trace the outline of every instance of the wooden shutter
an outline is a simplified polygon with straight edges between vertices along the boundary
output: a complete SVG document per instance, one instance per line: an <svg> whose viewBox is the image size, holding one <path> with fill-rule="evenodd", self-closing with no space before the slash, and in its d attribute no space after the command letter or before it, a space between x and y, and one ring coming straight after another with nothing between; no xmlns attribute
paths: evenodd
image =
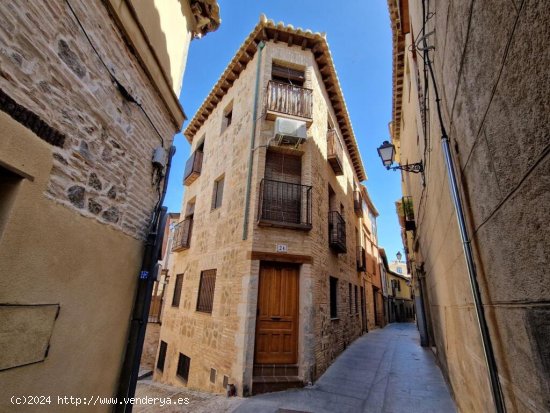
<svg viewBox="0 0 550 413"><path fill-rule="evenodd" d="M303 85L305 81L305 75L304 71L289 68L273 64L272 67L272 79L279 79L287 81L294 84Z"/></svg>
<svg viewBox="0 0 550 413"><path fill-rule="evenodd" d="M272 180L298 184L301 184L301 157L272 151L268 151L266 157L266 161L265 178Z"/></svg>
<svg viewBox="0 0 550 413"><path fill-rule="evenodd" d="M214 293L215 288L216 274L216 269L202 271L200 280L198 297L197 302L197 306L196 310L202 312L212 313Z"/></svg>

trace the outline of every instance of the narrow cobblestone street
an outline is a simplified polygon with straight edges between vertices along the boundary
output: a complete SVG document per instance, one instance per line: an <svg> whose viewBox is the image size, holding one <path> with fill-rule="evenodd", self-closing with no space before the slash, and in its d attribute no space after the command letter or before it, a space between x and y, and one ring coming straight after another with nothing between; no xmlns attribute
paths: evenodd
<svg viewBox="0 0 550 413"><path fill-rule="evenodd" d="M163 409L154 408L136 409L136 411L154 411L171 412L182 411L254 413L260 412L271 413L290 411L318 413L341 412L398 413L435 412L440 413L455 412L456 410L443 377L430 351L420 346L416 326L411 323L394 323L384 328L370 332L357 340L343 353L339 356L328 370L312 387L260 395L245 399L235 398L228 399L221 396L203 394L140 381L137 397L149 396L158 397L189 397L191 401L189 405L178 409L167 406Z"/></svg>

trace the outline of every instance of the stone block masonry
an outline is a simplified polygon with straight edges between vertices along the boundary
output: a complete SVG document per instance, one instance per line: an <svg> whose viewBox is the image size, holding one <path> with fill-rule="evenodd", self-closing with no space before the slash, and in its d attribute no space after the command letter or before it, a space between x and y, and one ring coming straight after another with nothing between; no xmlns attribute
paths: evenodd
<svg viewBox="0 0 550 413"><path fill-rule="evenodd" d="M0 72L0 89L16 104L35 114L50 128L66 138L54 141L53 164L45 196L84 215L139 239L144 237L151 212L158 198L152 175L151 159L154 148L159 145L168 148L177 129L136 58L128 48L119 30L111 19L104 4L99 1L87 2L72 0L69 7L67 2L17 2L6 4L0 8L0 55L3 63ZM113 81L113 76L138 103L130 102ZM155 127L160 133L161 139L143 112L147 113Z"/></svg>

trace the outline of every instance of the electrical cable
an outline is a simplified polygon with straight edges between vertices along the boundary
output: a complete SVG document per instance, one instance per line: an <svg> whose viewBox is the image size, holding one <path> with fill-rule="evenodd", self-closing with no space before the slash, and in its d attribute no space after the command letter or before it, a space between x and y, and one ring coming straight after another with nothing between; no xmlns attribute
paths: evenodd
<svg viewBox="0 0 550 413"><path fill-rule="evenodd" d="M162 136L148 114L143 107L129 92L126 88L116 77L111 71L96 48L69 1L70 0L65 0L65 1L77 23L87 40L95 54L97 56L101 63L108 72L109 76L115 85L117 89L126 100L135 104L139 108L146 118L151 126L154 130L160 139L162 145L164 148L164 140Z"/></svg>

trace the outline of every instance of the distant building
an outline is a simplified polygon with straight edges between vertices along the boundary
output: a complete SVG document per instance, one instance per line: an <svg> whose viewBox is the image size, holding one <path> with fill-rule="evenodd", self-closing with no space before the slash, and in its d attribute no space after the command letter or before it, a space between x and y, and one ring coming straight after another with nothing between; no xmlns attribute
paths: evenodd
<svg viewBox="0 0 550 413"><path fill-rule="evenodd" d="M217 4L211 1L164 0L146 1L72 1L0 2L0 63L0 303L0 411L27 411L40 409L10 404L11 396L51 396L54 412L73 407L57 405L57 395L115 397L126 351L135 292L140 275L145 241L164 181L166 159L175 134L179 132L186 117L178 101L190 39L216 29L219 23ZM95 406L94 411L111 411L114 406ZM158 162L152 162L154 152Z"/></svg>
<svg viewBox="0 0 550 413"><path fill-rule="evenodd" d="M381 258L381 265L386 284L387 298L387 305L386 309L388 322L402 322L414 320L415 314L414 294L410 276L407 272L407 264L399 260L395 260L389 263L383 249L380 250Z"/></svg>
<svg viewBox="0 0 550 413"><path fill-rule="evenodd" d="M369 223L361 183L366 176L325 35L274 23L264 17L245 40L187 128L185 134L192 146L184 177L186 187L180 223L177 227L173 249L175 253L161 330L159 353L154 378L165 383L224 393L229 383L242 395L299 386L317 379L343 350L367 330L367 323L374 323L374 314L366 315L372 299L376 257L375 208L367 207L373 217Z"/></svg>

